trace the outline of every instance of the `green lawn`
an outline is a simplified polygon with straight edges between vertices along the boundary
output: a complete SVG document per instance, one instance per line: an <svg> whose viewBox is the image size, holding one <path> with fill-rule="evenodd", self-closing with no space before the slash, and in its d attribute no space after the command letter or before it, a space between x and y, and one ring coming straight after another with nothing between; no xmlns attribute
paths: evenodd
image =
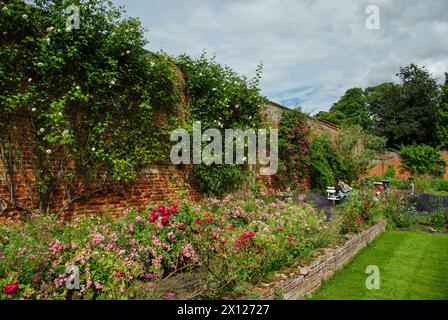
<svg viewBox="0 0 448 320"><path fill-rule="evenodd" d="M311 299L324 300L357 300L366 299L370 300L381 299L387 300L391 299L406 300L448 300L448 235L437 235L414 231L412 232L391 231L384 234L363 250L354 258L352 262L343 269L335 274L330 280L321 287ZM365 272L368 265L378 265L380 272L380 290L370 290L366 289L365 283L368 276Z"/></svg>

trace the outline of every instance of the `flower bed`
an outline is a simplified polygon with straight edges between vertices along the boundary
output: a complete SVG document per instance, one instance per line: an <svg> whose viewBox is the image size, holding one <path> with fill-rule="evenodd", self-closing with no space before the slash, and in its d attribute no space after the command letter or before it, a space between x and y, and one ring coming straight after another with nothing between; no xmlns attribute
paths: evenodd
<svg viewBox="0 0 448 320"><path fill-rule="evenodd" d="M106 217L85 218L71 222L57 221L50 217L35 217L16 227L0 226L0 283L2 299L22 298L29 299L138 299L181 298L175 289L165 285L172 277L180 274L199 275L197 298L217 298L263 280L266 276L292 262L310 259L317 250L337 242L342 235L340 219L327 223L323 214L308 204L289 198L285 200L257 199L252 197L238 198L228 196L222 200L210 199L200 205L185 201L177 205L150 207L141 212L128 212L121 219L114 221ZM80 268L80 290L68 290L66 286L66 268L73 265Z"/></svg>
<svg viewBox="0 0 448 320"><path fill-rule="evenodd" d="M386 230L387 221L383 220L367 229L359 234L347 236L346 241L342 244L333 248L326 248L323 253L306 266L300 266L288 276L284 274L280 273L280 280L269 284L265 284L261 287L255 287L253 290L261 295L263 299L273 300L271 299L301 300L318 289L323 281L327 280L338 270L344 266L363 248L369 243Z"/></svg>

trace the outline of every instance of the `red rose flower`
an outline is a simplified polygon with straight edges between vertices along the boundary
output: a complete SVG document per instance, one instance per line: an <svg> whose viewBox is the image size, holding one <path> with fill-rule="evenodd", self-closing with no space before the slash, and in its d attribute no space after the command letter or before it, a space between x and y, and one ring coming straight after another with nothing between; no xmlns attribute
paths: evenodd
<svg viewBox="0 0 448 320"><path fill-rule="evenodd" d="M213 219L209 218L207 218L206 221L208 223L213 223Z"/></svg>
<svg viewBox="0 0 448 320"><path fill-rule="evenodd" d="M170 213L172 214L176 214L178 211L177 206L175 205L171 208Z"/></svg>
<svg viewBox="0 0 448 320"><path fill-rule="evenodd" d="M158 216L159 215L156 214L152 215L149 219L150 222L153 223L158 220Z"/></svg>
<svg viewBox="0 0 448 320"><path fill-rule="evenodd" d="M202 224L203 221L200 219L194 219L194 223L198 224Z"/></svg>
<svg viewBox="0 0 448 320"><path fill-rule="evenodd" d="M240 243L239 241L235 243L235 246L238 248L242 247L241 246L241 241Z"/></svg>
<svg viewBox="0 0 448 320"><path fill-rule="evenodd" d="M162 218L161 222L162 226L164 226L168 225L170 221L168 216L166 216Z"/></svg>
<svg viewBox="0 0 448 320"><path fill-rule="evenodd" d="M123 273L119 272L117 272L117 278L119 279L123 279L124 275Z"/></svg>
<svg viewBox="0 0 448 320"><path fill-rule="evenodd" d="M365 216L368 216L369 214L369 212L367 210L365 213Z"/></svg>
<svg viewBox="0 0 448 320"><path fill-rule="evenodd" d="M252 238L256 235L255 234L253 231L250 231L248 234L249 237Z"/></svg>
<svg viewBox="0 0 448 320"><path fill-rule="evenodd" d="M221 240L221 244L225 244L226 242L226 238L222 238Z"/></svg>
<svg viewBox="0 0 448 320"><path fill-rule="evenodd" d="M232 231L235 230L235 226L232 225L228 228Z"/></svg>
<svg viewBox="0 0 448 320"><path fill-rule="evenodd" d="M161 214L165 213L167 210L168 209L164 206L160 206L157 208L157 212Z"/></svg>
<svg viewBox="0 0 448 320"><path fill-rule="evenodd" d="M249 235L245 233L242 235L243 240L244 239L250 238L249 237Z"/></svg>
<svg viewBox="0 0 448 320"><path fill-rule="evenodd" d="M176 228L179 228L177 229L181 231L185 230L185 227L182 225L180 225Z"/></svg>
<svg viewBox="0 0 448 320"><path fill-rule="evenodd" d="M11 283L6 285L4 291L4 292L6 295L10 295L14 294L18 289L19 291L19 283L17 282L15 283Z"/></svg>

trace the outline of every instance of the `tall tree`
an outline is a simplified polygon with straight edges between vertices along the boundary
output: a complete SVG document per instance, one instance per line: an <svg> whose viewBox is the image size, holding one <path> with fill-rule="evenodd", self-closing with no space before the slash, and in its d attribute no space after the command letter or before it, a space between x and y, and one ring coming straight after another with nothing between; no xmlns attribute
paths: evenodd
<svg viewBox="0 0 448 320"><path fill-rule="evenodd" d="M353 125L360 125L363 129L368 130L372 129L373 123L367 109L367 101L363 91L361 88L350 88L339 101L332 106L329 112L322 112L317 115L321 119L329 121L342 126Z"/></svg>
<svg viewBox="0 0 448 320"><path fill-rule="evenodd" d="M437 115L436 130L439 146L442 149L448 149L448 73L445 73L445 82L442 88L442 93L441 102L438 109Z"/></svg>
<svg viewBox="0 0 448 320"><path fill-rule="evenodd" d="M416 65L412 64L408 66L400 69L398 76L401 80L402 84L392 85L386 85L381 88L376 88L383 92L382 99L379 95L370 107L370 111L376 120L376 132L380 135L387 137L389 146L397 146L401 144L435 144L435 129L434 125L436 118L436 113L439 100L439 93L436 81L424 67L419 67Z"/></svg>

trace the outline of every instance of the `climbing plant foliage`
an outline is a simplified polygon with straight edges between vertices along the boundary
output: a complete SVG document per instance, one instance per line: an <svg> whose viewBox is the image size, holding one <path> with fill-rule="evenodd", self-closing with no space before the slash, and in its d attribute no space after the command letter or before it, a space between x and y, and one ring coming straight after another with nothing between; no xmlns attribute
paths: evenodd
<svg viewBox="0 0 448 320"><path fill-rule="evenodd" d="M107 187L108 182L128 183L134 181L143 166L153 163L168 163L170 146L169 133L180 126L191 128L192 121L201 120L204 128L255 128L259 122L258 109L265 101L259 92L260 68L254 78L250 80L204 56L196 60L184 55L178 58L172 58L163 53L153 54L145 50L144 29L138 19L125 17L123 9L114 7L110 1L84 0L80 1L38 0L28 1L15 0L0 3L0 23L2 30L0 37L0 144L2 161L6 169L11 196L7 201L17 207L27 209L16 200L14 180L23 165L14 127L20 121L24 128L31 128L26 137L32 142L33 154L37 160L36 180L29 187L38 195L31 207L39 207L41 212L53 211L55 203L54 196L62 183L68 203L85 198ZM207 170L195 170L203 188L217 192L236 184L246 166L235 166L231 171L214 167L214 173L207 177ZM65 9L72 4L79 8L80 29L67 27Z"/></svg>
<svg viewBox="0 0 448 320"><path fill-rule="evenodd" d="M123 17L123 11L114 7L108 1L64 1L36 0L31 3L17 0L1 4L0 21L2 27L0 55L0 130L2 154L11 174L17 171L19 157L15 157L13 162L7 153L18 155L18 149L13 147L13 125L19 120L32 130L29 134L38 163L37 180L33 187L37 188L39 206L43 212L52 208L52 195L63 176L69 194L73 198L98 178L126 183L135 179L140 168L147 163L163 161L167 154L162 143L170 126L170 115L175 113L180 95L174 65L170 58L162 54L152 55L143 49L147 42L144 38L144 30L137 19ZM78 5L81 23L79 29L67 27L64 9L71 4ZM161 110L168 116L163 119L156 118L155 110ZM84 186L80 188L76 181L79 176L83 177ZM15 180L10 176L10 184Z"/></svg>
<svg viewBox="0 0 448 320"><path fill-rule="evenodd" d="M179 57L176 61L185 76L184 90L187 101L187 128L191 129L191 124L195 121L201 121L202 132L208 129L219 129L224 137L226 129L256 129L262 127L262 121L260 115L260 110L268 101L260 94L259 83L261 76L261 65L257 68L255 77L251 79L239 75L229 67L220 65L215 61L214 57L210 58L204 53L200 58L195 60L185 55ZM251 172L247 165L237 165L201 164L194 167L194 177L199 187L202 191L218 195L240 188L243 181L250 180Z"/></svg>

